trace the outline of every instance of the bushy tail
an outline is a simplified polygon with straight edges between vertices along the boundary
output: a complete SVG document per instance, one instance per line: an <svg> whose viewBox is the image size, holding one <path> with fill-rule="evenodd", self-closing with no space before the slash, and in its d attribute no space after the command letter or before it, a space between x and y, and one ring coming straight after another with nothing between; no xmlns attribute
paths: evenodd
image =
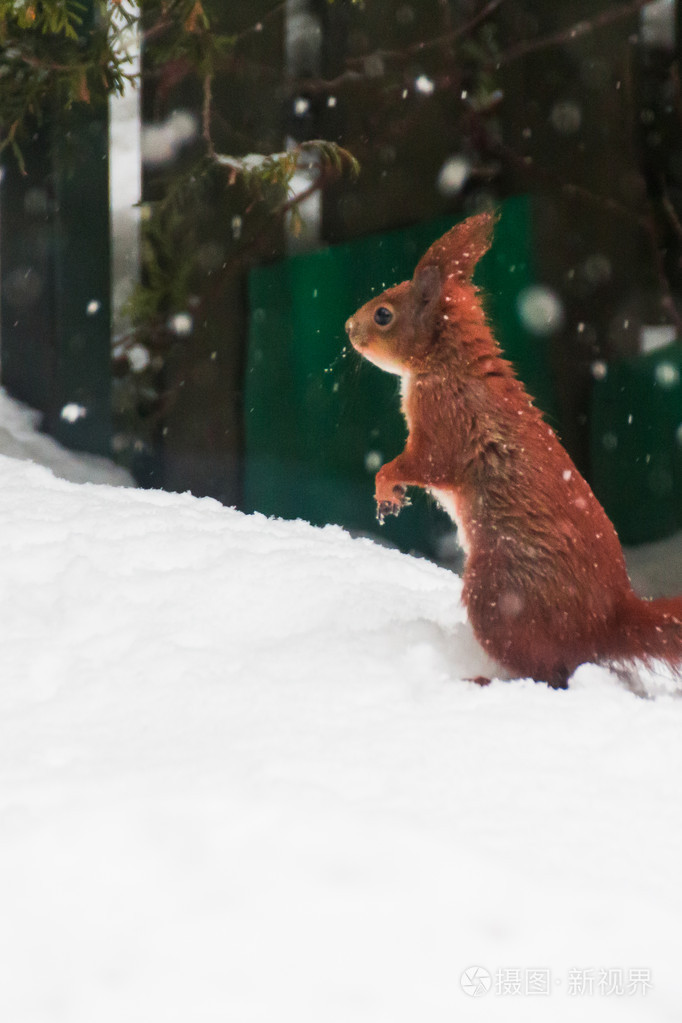
<svg viewBox="0 0 682 1023"><path fill-rule="evenodd" d="M619 609L616 620L616 628L607 643L607 648L604 652L608 659L619 660L641 660L648 664L654 661L663 661L682 675L682 597L643 600L630 593Z"/></svg>

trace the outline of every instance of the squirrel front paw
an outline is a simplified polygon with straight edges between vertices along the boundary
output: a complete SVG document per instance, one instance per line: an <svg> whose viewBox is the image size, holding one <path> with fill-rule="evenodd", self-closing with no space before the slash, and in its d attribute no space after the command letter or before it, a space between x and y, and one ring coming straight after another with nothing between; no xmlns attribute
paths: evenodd
<svg viewBox="0 0 682 1023"><path fill-rule="evenodd" d="M383 525L386 517L390 515L397 516L403 507L408 506L410 502L406 492L406 487L401 484L396 484L392 486L390 496L384 497L385 488L377 489L376 499L377 505L377 517L379 524Z"/></svg>

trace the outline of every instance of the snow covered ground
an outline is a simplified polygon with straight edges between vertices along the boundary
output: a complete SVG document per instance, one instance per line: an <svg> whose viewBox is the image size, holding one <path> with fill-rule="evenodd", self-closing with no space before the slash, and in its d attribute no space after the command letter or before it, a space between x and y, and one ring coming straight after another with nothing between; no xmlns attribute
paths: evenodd
<svg viewBox="0 0 682 1023"><path fill-rule="evenodd" d="M50 467L57 476L76 483L84 482L105 483L122 486L132 486L135 482L126 470L104 457L68 450L55 441L52 437L39 431L39 425L42 417L41 413L10 397L4 389L0 386L0 454Z"/></svg>
<svg viewBox="0 0 682 1023"><path fill-rule="evenodd" d="M678 1021L682 991L679 955L682 908L682 699L639 700L595 667L582 669L567 693L524 682L479 688L462 680L487 670L459 607L460 580L451 573L341 532L243 515L204 498L59 481L44 468L4 457L0 459L0 1018L5 1023L274 1023L394 1023L515 1020Z"/></svg>

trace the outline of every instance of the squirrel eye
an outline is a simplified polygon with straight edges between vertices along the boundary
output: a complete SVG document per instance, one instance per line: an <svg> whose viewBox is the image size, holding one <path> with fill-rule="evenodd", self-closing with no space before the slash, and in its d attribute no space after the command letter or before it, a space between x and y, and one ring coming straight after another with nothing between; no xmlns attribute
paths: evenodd
<svg viewBox="0 0 682 1023"><path fill-rule="evenodd" d="M374 320L376 324L383 327L388 325L393 320L393 312L388 308L384 306L379 306L374 313Z"/></svg>

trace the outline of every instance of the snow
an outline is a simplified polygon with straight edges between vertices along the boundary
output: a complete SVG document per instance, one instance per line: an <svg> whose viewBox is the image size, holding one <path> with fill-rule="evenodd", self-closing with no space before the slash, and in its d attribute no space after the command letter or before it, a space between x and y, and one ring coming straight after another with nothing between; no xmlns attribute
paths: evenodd
<svg viewBox="0 0 682 1023"><path fill-rule="evenodd" d="M0 678L0 1019L13 1023L119 1023L295 1020L299 1023L444 1023L451 1020L666 1021L678 1018L682 987L678 961L682 846L682 700L640 700L600 669L583 667L566 693L524 681L479 688L463 679L490 670L463 617L458 576L340 530L244 515L208 499L58 480L45 468L0 456ZM622 970L623 984L643 973L652 986L645 992L608 994L599 971ZM514 995L510 977L551 970L547 995ZM465 993L459 978L475 965L489 972L493 987L480 999ZM572 975L591 970L594 994L570 994Z"/></svg>
<svg viewBox="0 0 682 1023"><path fill-rule="evenodd" d="M77 453L66 449L49 436L39 432L41 413L10 397L4 388L0 387L0 454L50 467L57 476L78 483L93 482L132 487L133 481L129 473L106 458L81 452ZM77 419L85 412L79 405L69 404L62 411L62 416L70 421Z"/></svg>

